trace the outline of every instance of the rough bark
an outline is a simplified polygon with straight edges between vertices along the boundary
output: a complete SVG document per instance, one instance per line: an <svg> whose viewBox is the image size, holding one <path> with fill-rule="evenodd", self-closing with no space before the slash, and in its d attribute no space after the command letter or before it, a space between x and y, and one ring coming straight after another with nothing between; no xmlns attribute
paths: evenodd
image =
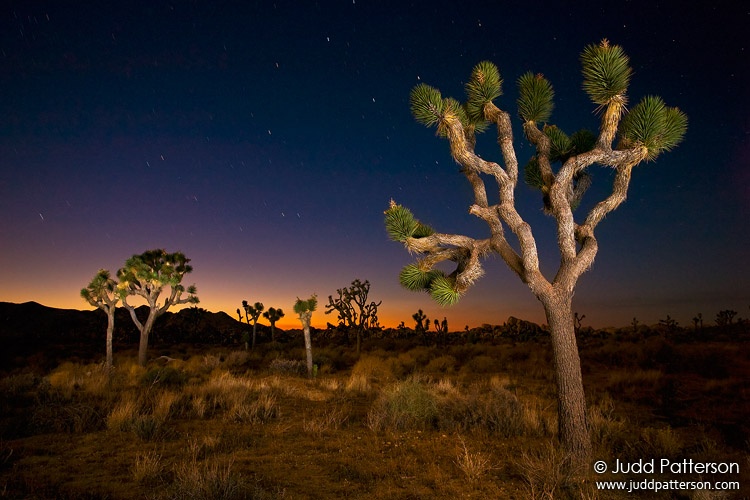
<svg viewBox="0 0 750 500"><path fill-rule="evenodd" d="M586 415L586 403L581 371L579 354L575 334L572 310L572 292L558 292L549 297L541 298L544 307L552 342L556 384L558 399L558 434L564 449L578 460L585 460L590 457L591 446Z"/></svg>
<svg viewBox="0 0 750 500"><path fill-rule="evenodd" d="M108 323L106 335L106 364L105 366L107 370L112 369L113 365L113 334L115 319L114 315L115 313L115 307L113 306L106 310L108 318Z"/></svg>

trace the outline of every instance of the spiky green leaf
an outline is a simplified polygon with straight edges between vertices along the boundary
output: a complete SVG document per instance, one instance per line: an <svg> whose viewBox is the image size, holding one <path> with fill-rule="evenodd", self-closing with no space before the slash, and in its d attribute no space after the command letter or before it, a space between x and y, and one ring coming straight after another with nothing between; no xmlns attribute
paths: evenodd
<svg viewBox="0 0 750 500"><path fill-rule="evenodd" d="M447 276L443 273L437 274L439 275L434 276L429 285L429 291L432 299L442 306L451 306L457 303L460 299L460 294L455 289L455 280Z"/></svg>
<svg viewBox="0 0 750 500"><path fill-rule="evenodd" d="M542 189L544 185L537 158L533 156L529 161L524 168L524 180L528 185L537 189Z"/></svg>
<svg viewBox="0 0 750 500"><path fill-rule="evenodd" d="M443 100L439 90L425 84L419 84L412 89L410 96L410 101L411 111L416 120L428 127L437 124L440 120L443 114Z"/></svg>
<svg viewBox="0 0 750 500"><path fill-rule="evenodd" d="M551 84L540 74L535 74L528 72L518 79L519 94L518 103L519 116L525 121L542 122L548 121L551 115L554 105L553 106L554 91Z"/></svg>
<svg viewBox="0 0 750 500"><path fill-rule="evenodd" d="M623 145L627 147L637 144L643 145L647 150L647 160L653 160L663 151L668 151L675 147L683 138L687 128L687 116L678 109L667 107L661 98L657 96L646 96L642 101L632 108L628 114L623 118L620 130Z"/></svg>
<svg viewBox="0 0 750 500"><path fill-rule="evenodd" d="M580 59L582 65L583 83L583 88L594 103L601 105L607 104L612 99L624 96L627 90L632 72L629 66L629 59L620 46L610 45L607 40L603 40L600 44L587 46L581 54Z"/></svg>
<svg viewBox="0 0 750 500"><path fill-rule="evenodd" d="M435 232L433 228L418 221L417 222L417 226L415 230L411 236L415 238L420 238L432 235Z"/></svg>
<svg viewBox="0 0 750 500"><path fill-rule="evenodd" d="M570 137L570 141L573 147L572 155L577 155L591 150L595 146L597 138L595 134L589 130L585 129L574 132Z"/></svg>
<svg viewBox="0 0 750 500"><path fill-rule="evenodd" d="M471 123L466 114L464 106L454 98L445 98L443 102L441 119L450 116L454 116L459 119L464 127L471 126ZM445 137L447 133L447 129L443 125L444 121L438 124L438 135Z"/></svg>
<svg viewBox="0 0 750 500"><path fill-rule="evenodd" d="M687 115L678 108L674 107L668 107L665 113L664 128L661 139L661 151L669 151L678 145L682 141L687 130L688 122Z"/></svg>
<svg viewBox="0 0 750 500"><path fill-rule="evenodd" d="M404 242L408 238L413 236L418 229L420 225L410 210L402 205L398 205L394 203L385 213L385 222L386 230L390 239L394 241Z"/></svg>
<svg viewBox="0 0 750 500"><path fill-rule="evenodd" d="M411 291L423 291L429 289L430 283L437 275L437 272L432 270L428 271L425 271L420 268L418 264L407 264L401 271L399 275L399 283L405 288Z"/></svg>
<svg viewBox="0 0 750 500"><path fill-rule="evenodd" d="M550 152L550 161L565 161L571 154L573 149L573 145L569 137L560 129L553 125L551 126L545 126L543 130L545 134L550 140L551 145Z"/></svg>
<svg viewBox="0 0 750 500"><path fill-rule="evenodd" d="M488 61L482 61L475 66L472 72L469 80L465 87L468 99L467 102L467 115L473 123L481 123L485 121L484 112L484 106L489 102L502 95L502 85L503 81L496 65Z"/></svg>

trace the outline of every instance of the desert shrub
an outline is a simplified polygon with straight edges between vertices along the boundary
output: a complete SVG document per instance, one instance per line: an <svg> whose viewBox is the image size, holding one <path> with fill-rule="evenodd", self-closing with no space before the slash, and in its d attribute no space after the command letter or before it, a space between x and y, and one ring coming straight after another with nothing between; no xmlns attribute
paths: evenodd
<svg viewBox="0 0 750 500"><path fill-rule="evenodd" d="M448 355L444 355L433 359L425 366L424 371L428 373L452 373L457 365L457 360L452 356Z"/></svg>
<svg viewBox="0 0 750 500"><path fill-rule="evenodd" d="M464 440L459 437L461 448L454 462L464 474L470 483L474 483L478 481L490 470L494 468L489 457L481 452L474 452L469 450Z"/></svg>
<svg viewBox="0 0 750 500"><path fill-rule="evenodd" d="M649 427L641 430L640 440L635 446L634 455L638 457L658 457L662 458L675 459L679 458L683 447L682 440L674 431L671 427L667 427L658 429Z"/></svg>
<svg viewBox="0 0 750 500"><path fill-rule="evenodd" d="M269 365L269 371L276 373L299 376L306 376L307 372L307 366L305 361L294 359L274 358Z"/></svg>
<svg viewBox="0 0 750 500"><path fill-rule="evenodd" d="M38 433L56 432L61 433L81 433L99 430L103 424L103 419L97 408L89 404L70 399L60 394L55 389L49 391L40 390L30 416L29 424L32 431Z"/></svg>
<svg viewBox="0 0 750 500"><path fill-rule="evenodd" d="M384 390L371 407L367 415L367 425L374 430L390 429L395 430L418 429L425 429L435 427L438 421L439 411L435 396L429 391L421 381L413 377L404 381L398 382Z"/></svg>
<svg viewBox="0 0 750 500"><path fill-rule="evenodd" d="M627 444L632 434L632 430L628 428L627 421L616 416L614 402L607 393L600 401L590 407L588 411L588 419L589 427L592 443L608 455L619 455L627 448Z"/></svg>
<svg viewBox="0 0 750 500"><path fill-rule="evenodd" d="M134 482L148 486L156 485L161 479L164 472L164 466L161 462L161 455L153 451L140 453L136 456L135 460L130 469Z"/></svg>
<svg viewBox="0 0 750 500"><path fill-rule="evenodd" d="M568 456L552 442L546 442L543 446L537 449L522 453L519 459L514 464L517 473L523 481L527 498L536 499L596 498L596 493L591 482L579 481L583 471L571 466L572 462Z"/></svg>
<svg viewBox="0 0 750 500"><path fill-rule="evenodd" d="M350 412L349 408L339 405L334 404L325 408L323 412L311 417L305 417L303 421L303 429L307 432L320 435L328 431L334 431L340 429L343 424L348 420Z"/></svg>
<svg viewBox="0 0 750 500"><path fill-rule="evenodd" d="M346 388L351 391L367 392L372 388L372 384L378 382L385 382L392 381L396 378L391 370L390 364L381 358L372 356L364 356L353 366Z"/></svg>
<svg viewBox="0 0 750 500"><path fill-rule="evenodd" d="M225 419L236 422L257 423L265 423L279 416L279 408L276 399L273 395L266 392L262 392L255 399L247 396L236 398L230 406L225 415Z"/></svg>
<svg viewBox="0 0 750 500"><path fill-rule="evenodd" d="M142 386L159 385L165 387L172 387L179 388L185 385L188 379L188 376L186 372L170 366L165 366L163 367L154 367L150 369L141 377L140 382Z"/></svg>
<svg viewBox="0 0 750 500"><path fill-rule="evenodd" d="M469 360L464 366L462 370L472 373L481 374L497 372L498 370L498 361L490 356L484 355L479 355Z"/></svg>
<svg viewBox="0 0 750 500"><path fill-rule="evenodd" d="M228 368L240 368L246 366L250 358L250 354L246 351L239 351L235 350L230 352L226 357L222 365Z"/></svg>
<svg viewBox="0 0 750 500"><path fill-rule="evenodd" d="M233 464L231 460L224 463L213 461L198 462L193 460L179 462L173 467L174 479L172 486L172 498L188 498L200 500L227 500L248 498L245 483L241 476L233 470Z"/></svg>

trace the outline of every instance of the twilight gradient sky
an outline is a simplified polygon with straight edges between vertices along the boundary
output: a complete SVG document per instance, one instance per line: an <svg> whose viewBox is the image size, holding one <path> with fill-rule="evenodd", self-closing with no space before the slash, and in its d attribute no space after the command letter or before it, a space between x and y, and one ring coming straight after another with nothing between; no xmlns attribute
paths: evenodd
<svg viewBox="0 0 750 500"><path fill-rule="evenodd" d="M669 314L685 326L698 311L711 321L719 309L733 308L743 317L750 315L750 190L748 8L740 2L667 3L658 1L566 2L416 2L361 0L318 1L35 2L4 2L0 15L0 301L36 301L52 307L87 309L78 292L101 267L116 271L130 255L154 248L185 252L195 267L186 284L196 283L203 308L233 314L243 299L287 310L281 328L300 326L290 310L295 298L317 293L321 301L356 278L371 281L370 299L381 300L381 325L394 326L422 308L431 319L447 317L452 329L503 322L511 315L544 323L542 306L498 257L485 262L487 274L459 305L443 310L426 296L400 289L397 272L412 259L400 244L388 241L381 219L391 197L438 230L485 237L483 224L467 213L471 191L450 157L447 144L412 119L407 101L412 86L424 81L462 100L464 83L475 63L488 58L497 64L506 82L498 105L515 115L515 79L528 70L545 73L558 95L552 121L567 131L598 126L594 109L582 91L578 56L585 45L607 38L625 49L635 73L629 93L632 104L651 93L686 112L691 122L684 143L655 162L637 167L626 203L598 227L600 250L593 268L578 283L575 308L590 326L627 325L635 315L643 323L655 323ZM552 276L558 259L552 222L541 213L538 193L519 185L520 210L534 228L546 272ZM596 169L590 199L601 199L609 185L608 172ZM516 149L523 163L531 153L515 120ZM487 158L500 159L490 132L478 149ZM313 318L315 327L337 322L320 308Z"/></svg>

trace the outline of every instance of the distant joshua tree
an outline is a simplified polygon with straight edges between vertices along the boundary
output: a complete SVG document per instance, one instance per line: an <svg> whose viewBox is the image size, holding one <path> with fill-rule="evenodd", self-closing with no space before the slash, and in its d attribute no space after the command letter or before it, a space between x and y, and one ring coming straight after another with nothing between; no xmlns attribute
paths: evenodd
<svg viewBox="0 0 750 500"><path fill-rule="evenodd" d="M122 291L122 298L123 304L128 310L133 321L140 332L140 338L138 360L140 365L145 366L147 359L148 338L156 319L169 309L173 305L188 303L196 304L200 301L196 295L196 288L193 284L186 289L181 283L185 275L192 272L192 266L188 265L190 261L182 252L168 253L162 249L154 249L139 255L133 255L117 273L119 281L118 289ZM133 295L140 296L145 299L149 307L149 314L144 324L140 322L135 312L135 307L127 302L127 298ZM170 290L163 303L159 305L159 298L166 287ZM182 297L183 293L188 293L187 297Z"/></svg>
<svg viewBox="0 0 750 500"><path fill-rule="evenodd" d="M415 327L415 333L422 336L422 339L425 344L427 343L427 337L426 333L430 326L430 321L429 319L420 308L417 313L413 314L412 317L416 322Z"/></svg>
<svg viewBox="0 0 750 500"><path fill-rule="evenodd" d="M734 318L738 313L733 310L722 310L717 313L716 318L716 322L717 326L723 327L728 326L733 324Z"/></svg>
<svg viewBox="0 0 750 500"><path fill-rule="evenodd" d="M238 315L238 321L241 322L242 320L242 314L240 309L238 308L237 307L236 312Z"/></svg>
<svg viewBox="0 0 750 500"><path fill-rule="evenodd" d="M465 87L469 99L463 104L452 98L443 98L439 90L423 83L416 86L410 96L411 110L418 123L437 127L437 134L449 142L451 155L470 184L474 200L467 211L487 223L490 234L483 240L459 234L441 234L421 222L406 208L392 201L386 213L386 226L390 239L403 243L409 252L424 256L401 270L400 281L406 289L427 291L440 305L454 305L484 272L480 262L490 254L497 254L543 304L551 337L557 386L559 437L565 451L580 464L590 455L591 444L586 417L586 404L575 332L572 303L578 278L592 266L599 245L594 233L601 221L624 201L635 165L656 159L662 152L671 150L683 139L688 120L680 110L666 106L661 98L650 95L634 106L628 106L627 92L632 71L622 48L605 41L585 47L581 55L583 88L601 116L598 134L582 130L569 135L550 123L554 93L551 83L540 74L529 72L518 78L518 113L523 123L523 134L536 151L520 175L513 139L511 114L497 107L494 102L502 93L502 79L496 65L485 61L476 65ZM517 209L515 197L519 177L540 191L543 210L557 223L556 238L560 253L560 265L550 281L541 272L536 237ZM590 169L603 166L613 173L612 192L598 203L587 204L589 212L578 219L574 214L591 182ZM476 153L476 133L495 127L502 160L495 163ZM456 263L456 269L448 275L435 267L446 260ZM491 179L498 187L495 204L487 194L486 182Z"/></svg>
<svg viewBox="0 0 750 500"><path fill-rule="evenodd" d="M264 305L260 302L256 302L251 307L246 300L242 300L243 309L244 309L248 324L249 324L251 318L253 327L252 336L252 347L254 350L256 343L256 337L257 323L264 309ZM248 344L249 343L245 342L245 347L247 351Z"/></svg>
<svg viewBox="0 0 750 500"><path fill-rule="evenodd" d="M444 317L441 323L438 319L434 319L434 323L436 332L436 336L439 344L442 344L447 338L448 329L448 325L447 318Z"/></svg>
<svg viewBox="0 0 750 500"><path fill-rule="evenodd" d="M271 338L272 342L275 342L275 323L285 315L281 308L277 309L271 306L267 311L263 313L263 317L269 320L271 331Z"/></svg>
<svg viewBox="0 0 750 500"><path fill-rule="evenodd" d="M89 304L102 310L107 314L108 322L106 334L106 369L111 370L113 366L113 334L115 319L116 306L121 297L117 287L117 282L110 277L110 271L101 268L88 285L88 286L80 291L81 297L86 300Z"/></svg>
<svg viewBox="0 0 750 500"><path fill-rule="evenodd" d="M348 288L337 289L338 299L329 295L325 313L328 314L337 310L339 322L356 331L356 352L359 357L361 351L361 341L363 333L367 330L378 326L377 310L382 302L367 302L370 286L368 279L363 282L356 278Z"/></svg>
<svg viewBox="0 0 750 500"><path fill-rule="evenodd" d="M659 320L659 324L666 327L668 332L672 332L676 330L678 326L679 325L677 321L673 319L669 314L665 319Z"/></svg>
<svg viewBox="0 0 750 500"><path fill-rule="evenodd" d="M305 341L307 364L308 377L313 378L313 363L310 328L310 325L312 314L317 308L317 297L314 293L309 299L305 300L297 299L292 310L298 315L303 327Z"/></svg>
<svg viewBox="0 0 750 500"><path fill-rule="evenodd" d="M579 315L576 311L574 314L574 330L576 334L579 334L581 329L583 319L587 316L585 315Z"/></svg>
<svg viewBox="0 0 750 500"><path fill-rule="evenodd" d="M702 313L698 313L693 319L694 327L696 332L702 330L703 328L703 322Z"/></svg>

